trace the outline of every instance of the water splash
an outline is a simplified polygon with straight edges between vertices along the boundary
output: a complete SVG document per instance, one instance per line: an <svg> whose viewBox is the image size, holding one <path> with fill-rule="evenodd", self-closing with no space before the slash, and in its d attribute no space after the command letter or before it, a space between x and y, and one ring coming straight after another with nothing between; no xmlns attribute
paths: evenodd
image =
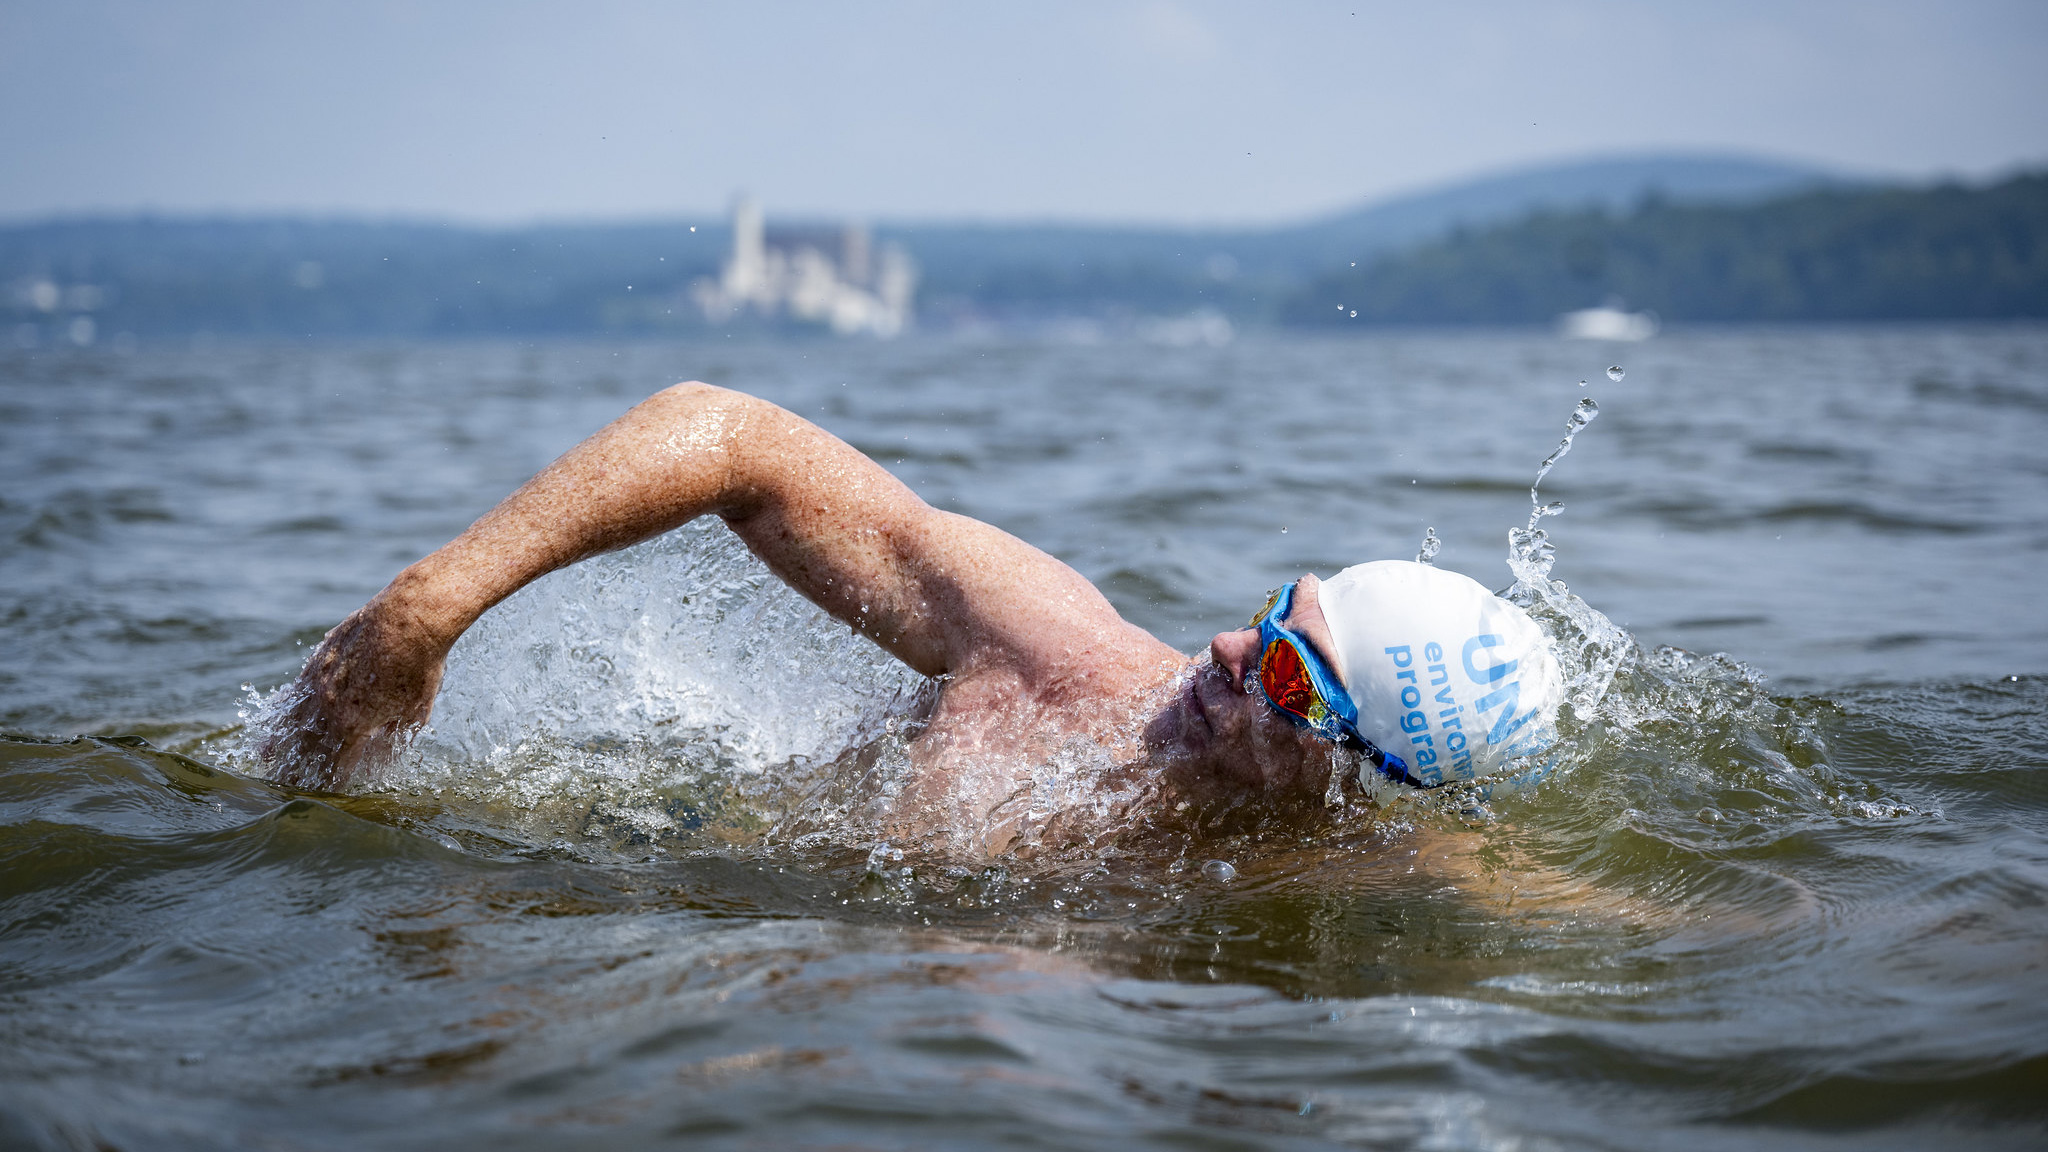
<svg viewBox="0 0 2048 1152"><path fill-rule="evenodd" d="M1569 420L1566 434L1557 447L1540 465L1530 488L1532 513L1525 528L1511 530L1509 564L1519 582L1525 579L1524 568L1535 579L1546 579L1554 560L1554 550L1545 531L1538 527L1542 518L1562 513L1563 502L1542 503L1539 494L1540 484L1557 463L1569 453L1577 435L1599 415L1598 404L1588 396L1578 403Z"/></svg>
<svg viewBox="0 0 2048 1152"><path fill-rule="evenodd" d="M486 808L490 822L559 835L571 831L597 847L759 841L800 817L807 824L859 804L843 780L860 780L871 797L907 771L907 757L871 754L852 766L852 750L903 742L931 698L932 684L783 584L720 522L707 518L644 544L546 576L487 613L452 650L430 726L379 782L381 790ZM266 733L252 724L239 759L254 764L253 749ZM274 713L288 686L257 703L250 715Z"/></svg>
<svg viewBox="0 0 2048 1152"><path fill-rule="evenodd" d="M1831 768L1825 734L1831 706L1823 701L1773 698L1760 675L1727 654L1699 655L1668 646L1644 651L1633 636L1550 576L1555 551L1539 524L1563 505L1540 502L1539 485L1600 411L1590 398L1575 407L1564 440L1541 464L1531 488L1532 513L1526 526L1510 529L1508 563L1515 580L1498 594L1524 608L1547 634L1564 680L1565 702L1558 719L1559 740L1542 757L1526 762L1515 775L1428 796L1432 807L1453 818L1486 815L1486 802L1566 771L1574 775L1573 787L1542 789L1553 826L1537 837L1554 845L1579 834L1590 838L1575 850L1597 856L1590 846L1625 829L1700 840L1702 825L1745 827L1745 836L1789 833L1805 821L1818 818L1867 819L1872 812L1895 818L1928 815L1870 783L1847 780Z"/></svg>
<svg viewBox="0 0 2048 1152"><path fill-rule="evenodd" d="M1425 529L1425 534L1415 558L1415 562L1424 565L1433 566L1435 557L1439 554L1442 544L1440 538L1436 535L1433 525Z"/></svg>
<svg viewBox="0 0 2048 1152"><path fill-rule="evenodd" d="M1549 634L1565 682L1566 702L1559 729L1565 744L1598 732L1601 705L1619 673L1636 659L1638 652L1633 636L1569 591L1565 584L1550 577L1556 552L1540 522L1563 511L1563 502L1542 503L1539 491L1543 479L1570 451L1578 434L1600 415L1597 403L1587 396L1574 407L1563 440L1540 464L1530 490L1532 512L1525 526L1510 529L1507 563L1515 582L1499 594L1528 611ZM1548 765L1534 767L1538 779Z"/></svg>
<svg viewBox="0 0 2048 1152"><path fill-rule="evenodd" d="M1571 450L1577 434L1601 414L1597 404L1591 397L1585 397L1577 404L1568 422L1566 434L1558 446L1542 463L1532 484L1531 492L1532 504L1537 502L1537 490L1545 476Z"/></svg>

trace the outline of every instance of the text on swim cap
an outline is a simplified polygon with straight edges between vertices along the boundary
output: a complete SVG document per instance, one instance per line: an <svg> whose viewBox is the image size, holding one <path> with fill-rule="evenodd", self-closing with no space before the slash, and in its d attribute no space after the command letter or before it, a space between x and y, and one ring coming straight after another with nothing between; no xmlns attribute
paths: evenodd
<svg viewBox="0 0 2048 1152"><path fill-rule="evenodd" d="M1445 733L1444 749L1450 756L1451 772L1460 779L1471 779L1474 774L1471 768L1471 754L1467 747L1467 738L1461 730L1463 706L1457 703L1449 684L1450 674L1443 660L1443 651L1440 645L1432 642L1425 646L1425 658L1437 662L1427 665L1431 675L1431 685L1438 688L1434 698L1438 704L1449 705L1439 711L1439 720Z"/></svg>
<svg viewBox="0 0 2048 1152"><path fill-rule="evenodd" d="M1442 646L1432 641L1424 646L1425 666L1438 708L1436 726L1421 707L1423 692L1411 645L1388 646L1382 650L1394 662L1396 681L1407 681L1399 687L1399 701L1404 711L1397 724L1409 736L1414 755L1414 775L1425 787L1443 783L1445 766L1439 764L1437 734L1443 735L1442 752L1449 757L1448 769L1456 779L1473 779L1472 752L1462 722L1463 705L1454 696ZM1520 680L1507 678L1518 670L1520 661L1513 658L1481 667L1476 659L1481 650L1502 645L1502 637L1490 633L1473 636L1462 645L1461 662L1469 681L1480 686L1498 685L1472 703L1476 712L1485 713L1500 709L1487 730L1487 743L1513 757L1535 749L1538 732L1528 724L1537 715L1535 706L1518 716ZM1519 732L1521 739L1508 744Z"/></svg>
<svg viewBox="0 0 2048 1152"><path fill-rule="evenodd" d="M1475 709L1482 713L1496 707L1502 707L1488 734L1489 745L1499 746L1534 717L1536 712L1534 707L1517 718L1514 713L1519 699L1520 680L1512 680L1474 702ZM1474 666L1473 656L1481 648L1492 648L1502 642L1498 635L1483 634L1471 638L1464 645L1462 658L1467 675L1474 683L1489 684L1500 680L1517 667L1519 661L1514 658L1482 670ZM1505 749L1509 755L1520 754L1520 744Z"/></svg>
<svg viewBox="0 0 2048 1152"><path fill-rule="evenodd" d="M1497 634L1483 634L1473 637L1465 643L1462 656L1465 671L1474 682L1483 684L1497 681L1517 668L1518 661L1513 659L1491 666L1482 672L1474 666L1473 657L1476 651L1482 647L1489 648L1499 645L1502 641Z"/></svg>
<svg viewBox="0 0 2048 1152"><path fill-rule="evenodd" d="M1443 769L1438 763L1438 755L1428 716L1419 707L1422 697L1411 645L1388 646L1383 651L1392 658L1396 671L1396 679L1410 682L1401 687L1399 699L1403 707L1409 709L1399 719L1399 727L1409 735L1413 752L1413 778L1425 787L1443 783ZM1444 683L1449 677L1441 664L1431 664L1429 668L1432 686ZM1425 646L1425 658L1441 659L1442 648L1433 642ZM1469 753L1463 757L1463 776L1470 777ZM1459 763L1454 760L1454 770Z"/></svg>

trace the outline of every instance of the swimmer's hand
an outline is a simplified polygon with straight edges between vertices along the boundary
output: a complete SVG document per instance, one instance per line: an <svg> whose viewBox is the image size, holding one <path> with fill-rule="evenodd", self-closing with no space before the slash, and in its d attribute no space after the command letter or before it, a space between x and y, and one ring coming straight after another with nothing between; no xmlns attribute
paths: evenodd
<svg viewBox="0 0 2048 1152"><path fill-rule="evenodd" d="M428 719L449 649L387 590L327 633L284 698L290 703L257 751L275 781L292 787L338 789L393 760Z"/></svg>

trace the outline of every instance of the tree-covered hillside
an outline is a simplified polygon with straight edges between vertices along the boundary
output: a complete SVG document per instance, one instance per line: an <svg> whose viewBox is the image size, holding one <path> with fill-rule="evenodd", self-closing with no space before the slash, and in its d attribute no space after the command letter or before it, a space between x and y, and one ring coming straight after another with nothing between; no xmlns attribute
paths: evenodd
<svg viewBox="0 0 2048 1152"><path fill-rule="evenodd" d="M1453 234L1439 241L1326 274L1292 297L1281 314L1285 321L1310 324L1547 322L1562 312L1616 299L1678 321L1888 320L2048 317L2048 174L2033 173L1978 190L1951 184L1929 189L1818 190L1747 206L1681 205L1649 199L1623 215L1594 210L1536 213L1513 223Z"/></svg>

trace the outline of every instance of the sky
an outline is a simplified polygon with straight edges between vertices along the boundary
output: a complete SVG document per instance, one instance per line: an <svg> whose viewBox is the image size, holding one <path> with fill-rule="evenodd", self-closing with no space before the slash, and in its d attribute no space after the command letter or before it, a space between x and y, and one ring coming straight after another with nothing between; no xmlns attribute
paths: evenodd
<svg viewBox="0 0 2048 1152"><path fill-rule="evenodd" d="M1528 164L1630 152L1742 152L1899 179L1982 178L2048 162L2048 4L2040 0L1677 2L1212 3L1182 0L685 4L632 0L577 1L0 0L0 219L140 211L173 214L279 213L444 219L489 223L718 215L743 190L779 215L1238 224L1288 221Z"/></svg>

